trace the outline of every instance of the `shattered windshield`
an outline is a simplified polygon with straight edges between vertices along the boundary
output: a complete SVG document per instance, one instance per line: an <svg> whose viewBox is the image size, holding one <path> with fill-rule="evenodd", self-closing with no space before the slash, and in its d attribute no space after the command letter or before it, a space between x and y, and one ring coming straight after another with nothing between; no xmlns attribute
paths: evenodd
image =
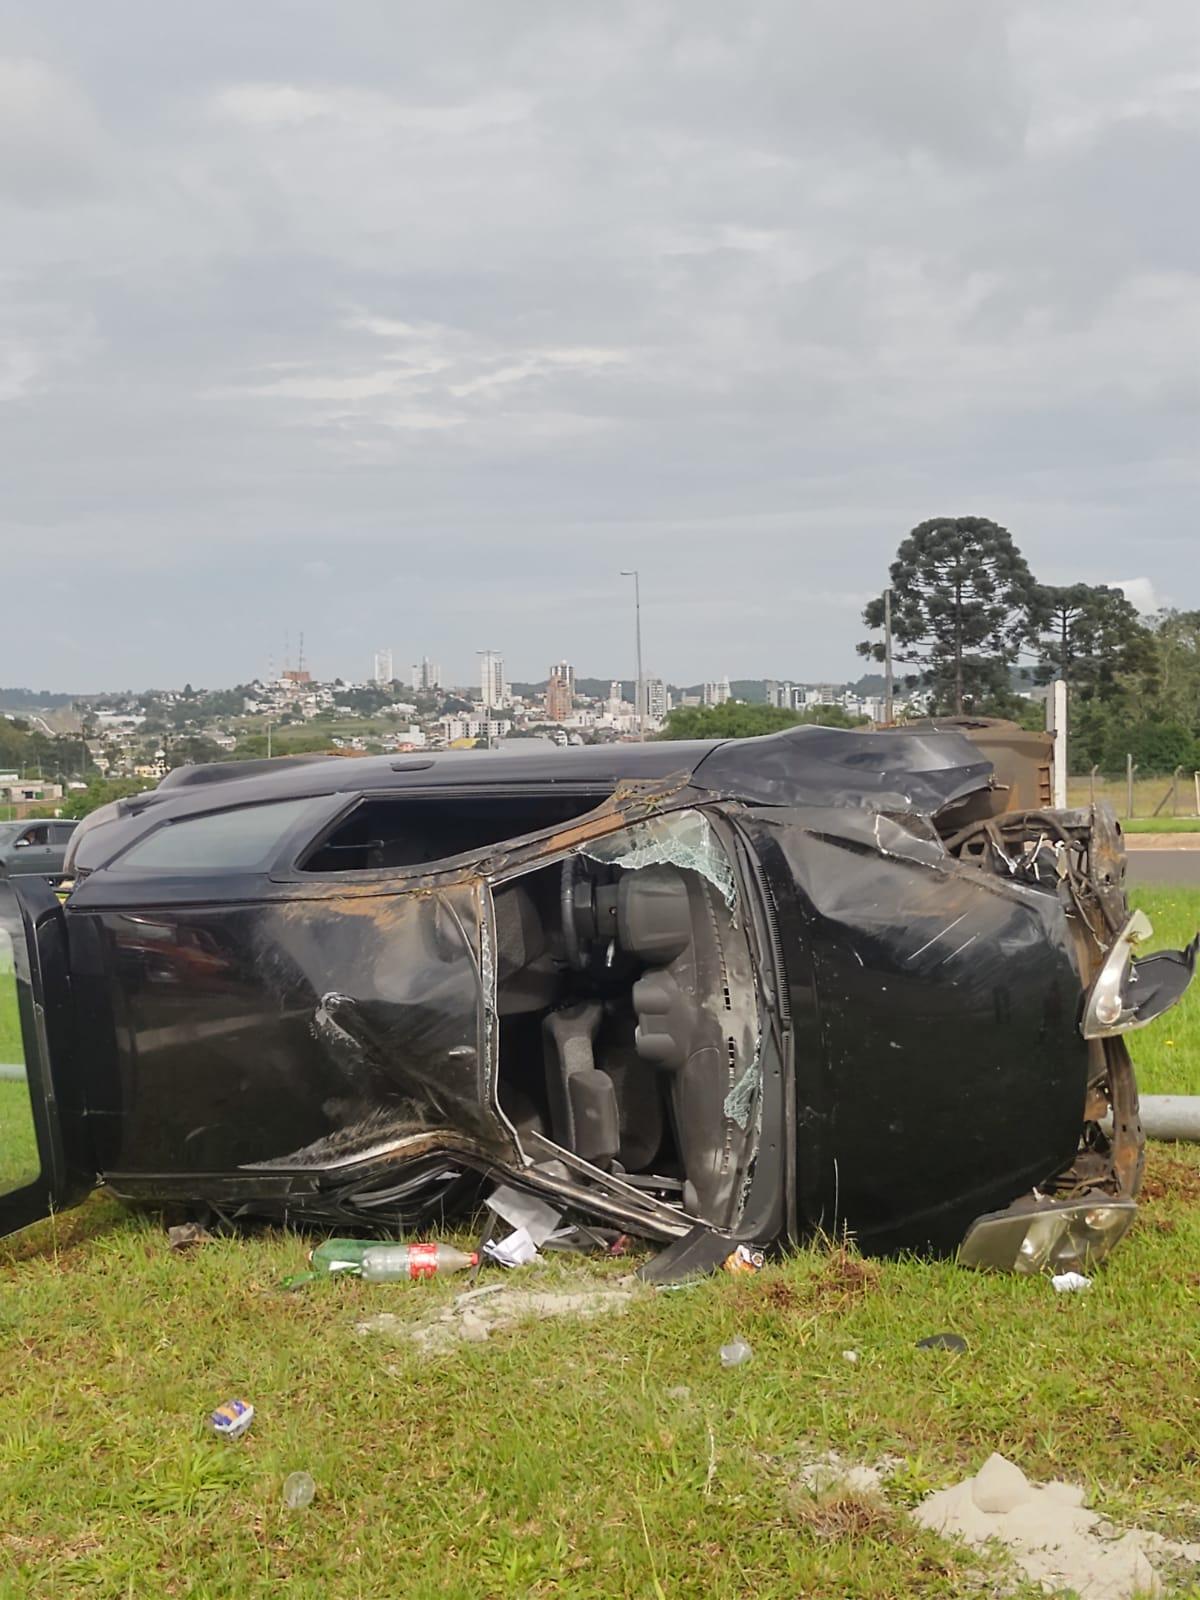
<svg viewBox="0 0 1200 1600"><path fill-rule="evenodd" d="M657 865L668 865L697 872L716 887L730 911L736 905L736 883L732 867L706 816L700 811L683 811L655 817L635 823L620 832L582 845L580 853L593 860L630 870Z"/></svg>

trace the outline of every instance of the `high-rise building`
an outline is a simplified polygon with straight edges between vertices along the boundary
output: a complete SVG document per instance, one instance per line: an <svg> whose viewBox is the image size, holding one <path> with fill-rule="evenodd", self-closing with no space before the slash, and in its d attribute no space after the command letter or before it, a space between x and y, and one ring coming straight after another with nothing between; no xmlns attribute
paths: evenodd
<svg viewBox="0 0 1200 1600"><path fill-rule="evenodd" d="M659 678L652 677L644 679L643 687L645 713L648 720L659 723L666 718L668 708L668 698L665 682Z"/></svg>
<svg viewBox="0 0 1200 1600"><path fill-rule="evenodd" d="M441 686L440 667L425 655L419 663L413 663L410 668L409 681L413 692L436 692Z"/></svg>
<svg viewBox="0 0 1200 1600"><path fill-rule="evenodd" d="M568 720L572 714L574 702L574 668L564 660L550 667L545 700L545 712L548 721L561 722Z"/></svg>
<svg viewBox="0 0 1200 1600"><path fill-rule="evenodd" d="M385 648L374 651L372 681L377 685L387 685L393 681L393 654L391 648Z"/></svg>
<svg viewBox="0 0 1200 1600"><path fill-rule="evenodd" d="M703 701L705 706L715 706L723 704L731 699L731 688L728 676L717 682L704 684Z"/></svg>
<svg viewBox="0 0 1200 1600"><path fill-rule="evenodd" d="M481 702L485 710L503 707L507 704L507 687L504 680L503 658L499 652L491 650L478 651L480 663Z"/></svg>

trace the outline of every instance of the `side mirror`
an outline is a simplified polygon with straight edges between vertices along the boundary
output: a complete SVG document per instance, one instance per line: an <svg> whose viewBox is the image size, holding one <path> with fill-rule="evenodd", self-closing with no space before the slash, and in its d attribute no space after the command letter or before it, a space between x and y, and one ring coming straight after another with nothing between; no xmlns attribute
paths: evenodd
<svg viewBox="0 0 1200 1600"><path fill-rule="evenodd" d="M31 840L27 838L20 838L14 842L14 849L20 849L29 847L31 843Z"/></svg>

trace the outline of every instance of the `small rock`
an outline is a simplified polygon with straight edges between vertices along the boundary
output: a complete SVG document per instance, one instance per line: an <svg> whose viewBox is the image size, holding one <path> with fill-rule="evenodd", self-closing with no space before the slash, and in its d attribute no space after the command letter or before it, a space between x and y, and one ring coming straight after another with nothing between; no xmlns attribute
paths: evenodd
<svg viewBox="0 0 1200 1600"><path fill-rule="evenodd" d="M1021 1469L997 1453L993 1453L979 1470L972 1483L972 1497L977 1508L987 1513L1004 1514L1011 1511L1029 1497L1032 1488Z"/></svg>
<svg viewBox="0 0 1200 1600"><path fill-rule="evenodd" d="M859 1351L852 1349L842 1350L842 1356L845 1361L851 1364L856 1364L859 1359Z"/></svg>
<svg viewBox="0 0 1200 1600"><path fill-rule="evenodd" d="M967 1341L962 1336L952 1332L940 1332L923 1338L917 1341L917 1349L942 1349L954 1353L965 1353L968 1348Z"/></svg>

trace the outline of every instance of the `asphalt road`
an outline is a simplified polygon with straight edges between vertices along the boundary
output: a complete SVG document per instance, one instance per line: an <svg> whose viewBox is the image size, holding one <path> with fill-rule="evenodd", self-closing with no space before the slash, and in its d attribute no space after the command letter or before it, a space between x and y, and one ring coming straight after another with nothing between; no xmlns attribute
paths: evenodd
<svg viewBox="0 0 1200 1600"><path fill-rule="evenodd" d="M1177 887L1200 888L1200 849L1128 849L1127 854L1126 880L1129 884Z"/></svg>

